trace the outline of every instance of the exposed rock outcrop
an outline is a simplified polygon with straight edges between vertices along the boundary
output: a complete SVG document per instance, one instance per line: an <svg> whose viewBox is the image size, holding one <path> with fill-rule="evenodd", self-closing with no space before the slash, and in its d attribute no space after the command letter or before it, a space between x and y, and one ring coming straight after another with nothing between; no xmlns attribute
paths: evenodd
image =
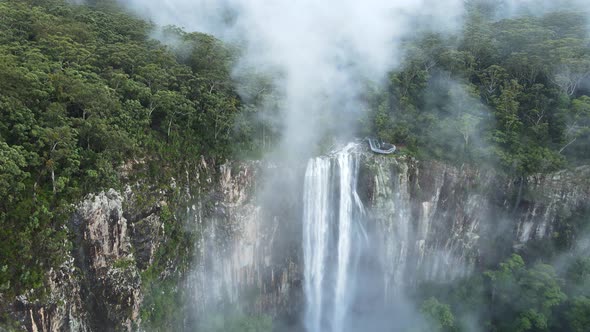
<svg viewBox="0 0 590 332"><path fill-rule="evenodd" d="M532 239L546 238L552 235L561 221L568 218L573 212L588 205L590 201L590 166L585 166L570 170L566 170L550 174L546 174L528 177L523 196L518 203L519 221L517 225L517 231L518 241L523 244Z"/></svg>
<svg viewBox="0 0 590 332"><path fill-rule="evenodd" d="M83 332L90 331L88 323L88 315L82 304L82 300L80 296L80 285L74 264L74 258L69 256L59 269L51 269L49 273L49 299L42 303L38 301L33 302L29 302L26 295L18 296L16 307L20 317L20 321L24 322L27 329L34 332L49 331L74 331Z"/></svg>
<svg viewBox="0 0 590 332"><path fill-rule="evenodd" d="M365 174L362 183L365 199L370 210L373 230L379 240L375 245L375 251L381 253L381 263L385 271L385 287L392 290L424 280L444 281L467 275L475 268L495 263L497 253L522 248L528 241L553 237L556 228L575 211L587 207L590 200L590 169L586 167L531 177L520 187L520 180L507 178L492 171L482 171L469 167L456 167L436 161L418 162L409 158L395 158L365 155Z"/></svg>
<svg viewBox="0 0 590 332"><path fill-rule="evenodd" d="M127 221L122 214L122 196L113 190L95 195L91 195L76 207L70 225L74 235L73 250L58 269L51 269L48 274L48 297L42 301L38 300L31 302L26 294L18 296L16 306L16 315L29 331L69 331L76 332L118 330L131 331L139 321L139 306L141 302L140 279L131 250Z"/></svg>
<svg viewBox="0 0 590 332"><path fill-rule="evenodd" d="M191 207L195 222L202 235L197 245L196 268L188 283L193 292L191 304L197 314L202 314L213 308L219 308L221 304L237 305L252 313L266 313L274 316L295 310L300 293L297 243L287 240L284 235L294 231L292 226L298 226L289 218L297 201L285 204L295 193L284 192L284 198L269 198L264 195L269 186L280 186L291 180L290 174L293 170L272 166L268 167L258 162L228 164L220 167L219 186L213 195L214 201L200 201ZM262 180L262 173L270 170L279 171L284 175L280 178L264 177L268 182ZM205 216L198 212L207 204L212 205L212 214ZM292 188L290 184L284 188Z"/></svg>
<svg viewBox="0 0 590 332"><path fill-rule="evenodd" d="M135 325L139 323L139 310L141 302L140 283L140 276L132 253L128 222L123 216L123 196L112 189L107 192L89 197L79 205L72 222L78 236L75 242L75 253L76 263L82 274L82 292L86 307L91 318L91 324L94 330L124 330L131 331Z"/></svg>

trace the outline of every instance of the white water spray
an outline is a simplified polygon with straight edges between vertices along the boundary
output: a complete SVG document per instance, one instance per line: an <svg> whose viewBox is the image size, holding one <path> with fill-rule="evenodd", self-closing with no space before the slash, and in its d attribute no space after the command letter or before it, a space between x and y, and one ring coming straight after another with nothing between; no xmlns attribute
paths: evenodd
<svg viewBox="0 0 590 332"><path fill-rule="evenodd" d="M304 269L306 304L305 325L308 332L332 331L337 332L346 331L346 317L353 304L356 285L357 266L366 236L362 224L364 209L361 201L356 191L358 174L358 159L354 151L356 144L350 144L330 157L322 157L311 159L308 164L305 177L303 229Z"/></svg>

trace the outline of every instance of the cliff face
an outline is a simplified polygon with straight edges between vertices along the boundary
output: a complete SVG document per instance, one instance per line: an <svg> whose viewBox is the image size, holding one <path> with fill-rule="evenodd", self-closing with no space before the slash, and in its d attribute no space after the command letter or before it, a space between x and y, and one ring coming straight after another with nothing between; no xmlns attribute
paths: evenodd
<svg viewBox="0 0 590 332"><path fill-rule="evenodd" d="M16 299L14 315L24 326L29 331L37 332L40 331L89 331L87 323L87 313L82 306L81 289L80 284L78 279L73 257L68 257L65 263L57 270L51 269L48 276L50 297L43 303L29 301L26 295L21 295Z"/></svg>
<svg viewBox="0 0 590 332"><path fill-rule="evenodd" d="M372 280L386 301L402 289L421 280L449 280L469 274L472 270L494 260L493 252L521 247L529 241L555 236L566 217L590 202L590 167L520 180L501 178L490 172L480 172L466 167L460 168L437 162L420 162L404 157L378 156L362 152L360 156L360 176L357 190L367 210L366 227L371 239L369 251L379 254L371 256L370 269L376 271L377 280ZM196 235L194 267L182 286L189 294L187 325L193 326L212 308L238 306L251 313L265 313L294 322L298 321L302 304L302 278L301 219L304 165L277 165L258 162L233 162L215 169L204 164L181 191L187 207L180 215L186 216L186 231ZM16 314L30 331L71 331L134 330L141 326L140 313L143 298L140 273L150 267L163 238L165 226L159 212L166 204L164 195L148 208L138 208L138 194L131 187L124 193L110 191L90 196L78 205L70 225L75 236L73 254L60 269L50 272L51 298L45 303L29 303L24 295L17 300Z"/></svg>
<svg viewBox="0 0 590 332"><path fill-rule="evenodd" d="M371 239L368 252L372 253L363 268L373 273L366 282L373 285L375 295L387 302L397 294L421 281L449 281L469 274L475 269L497 264L497 259L511 250L519 250L529 242L554 237L559 227L572 213L585 207L590 201L590 167L523 179L509 179L492 172L478 171L468 167L456 167L440 162L419 162L410 158L372 155L362 152L360 156L360 176L357 190L367 211L366 227ZM251 312L281 315L292 322L300 320L302 299L303 262L301 221L303 165L283 167L258 163L228 165L222 168L219 196L215 200L215 217L208 220L198 217L194 222L203 225L197 269L190 282L194 290L193 303L201 313L214 303L230 302ZM196 214L200 206L192 206Z"/></svg>
<svg viewBox="0 0 590 332"><path fill-rule="evenodd" d="M534 176L527 179L527 187L523 199L519 203L518 209L517 240L521 244L531 240L550 236L562 226L560 222L566 219L582 207L587 207L590 201L590 166L583 166L571 171L561 171L553 174Z"/></svg>
<svg viewBox="0 0 590 332"><path fill-rule="evenodd" d="M132 254L130 225L128 220L123 216L123 196L113 190L88 197L78 208L72 223L78 237L74 245L76 249L74 255L76 263L81 272L82 295L91 320L91 326L107 329L120 329L131 330L134 322L138 322L139 316L139 306L141 302L140 287L140 276L134 255Z"/></svg>
<svg viewBox="0 0 590 332"><path fill-rule="evenodd" d="M77 206L71 221L70 226L75 237L73 241L73 250L63 266L58 270L49 272L50 298L49 303L28 303L25 296L20 299L20 306L25 307L26 315L21 318L29 331L82 331L105 330L132 330L139 322L139 308L141 301L139 269L136 264L136 259L132 251L131 240L135 238L129 222L123 215L123 196L115 191L111 190L95 195L91 195Z"/></svg>
<svg viewBox="0 0 590 332"><path fill-rule="evenodd" d="M282 195L268 196L279 188L292 188L296 170L253 162L245 163L226 164L220 168L219 185L213 196L202 199L190 207L192 214L192 222L199 230L201 236L197 244L197 254L194 271L188 279L186 287L192 291L190 305L194 310L196 321L210 309L222 306L241 306L251 313L266 313L274 316L283 314L293 315L300 297L299 244L297 240L299 231L296 223L299 203L298 190L281 192ZM211 206L212 213L208 215L199 212L205 210L205 205ZM270 180L263 183L262 178Z"/></svg>
<svg viewBox="0 0 590 332"><path fill-rule="evenodd" d="M152 267L159 248L164 244L167 222L182 223L181 229L196 238L192 272L183 277L183 284L177 288L188 293L186 328L198 323L210 308L245 306L250 313L284 314L297 309L298 285L298 236L294 235L291 240L279 239L279 234L287 234L298 231L297 224L289 221L298 219L288 211L296 211L299 204L296 192L288 192L270 199L263 197L263 192L274 192L275 188L266 188L261 178L268 178L264 172L272 168L257 162L230 163L216 168L203 161L194 174L187 174L186 185L176 189L176 180L171 179L171 185L186 208L173 212L174 217L168 221L160 215L170 193L151 193L153 203L145 204L136 188L130 187L123 193L112 190L89 196L77 205L70 223L71 232L74 236L71 255L59 271L50 271L51 298L47 301L30 303L24 295L19 298L13 315L28 331L133 331L147 327L141 322L140 311L143 300L141 273ZM271 186L282 186L286 181L291 188L294 176L293 170L284 168ZM177 266L167 266L161 277L176 272ZM187 255L183 251L175 255Z"/></svg>
<svg viewBox="0 0 590 332"><path fill-rule="evenodd" d="M361 189L371 212L370 224L377 240L374 250L381 253L380 262L383 269L384 287L389 291L394 291L423 280L444 281L467 275L475 268L495 262L499 253L521 248L532 240L539 240L557 236L556 229L574 212L587 206L590 198L590 169L586 167L526 179L520 187L521 179L504 178L492 172L480 172L467 167L459 168L438 162L419 162L409 159L378 156L367 156L364 163L366 167Z"/></svg>

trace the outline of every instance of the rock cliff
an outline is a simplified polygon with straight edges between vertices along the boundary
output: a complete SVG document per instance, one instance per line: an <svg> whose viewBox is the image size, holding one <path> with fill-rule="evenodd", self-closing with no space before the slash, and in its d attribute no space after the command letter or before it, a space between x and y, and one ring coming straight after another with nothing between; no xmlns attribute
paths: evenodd
<svg viewBox="0 0 590 332"><path fill-rule="evenodd" d="M360 153L361 166L358 192L367 210L367 230L374 238L370 245L376 254L372 261L380 276L379 285L386 291L380 296L391 297L403 287L410 286L421 280L452 280L494 261L490 248L520 249L529 241L557 236L561 221L590 202L590 168L586 167L523 179L512 179L466 167L457 167L434 161L420 162L408 157L377 156L364 151ZM185 231L196 236L193 266L180 285L189 295L187 326L195 325L209 309L232 305L249 312L281 316L285 321L296 322L300 314L302 299L301 207L304 165L282 165L258 162L231 162L216 168L203 163L179 189L172 179L172 186L180 193L183 207L170 222L182 222ZM150 204L140 207L138 193L131 186L124 192L108 191L89 196L77 206L70 224L74 248L63 266L49 273L51 296L43 303L29 303L25 294L17 299L14 314L31 331L97 331L114 330L129 331L141 329L140 309L143 301L141 273L152 265L165 234L165 221L160 215L168 197L163 193Z"/></svg>

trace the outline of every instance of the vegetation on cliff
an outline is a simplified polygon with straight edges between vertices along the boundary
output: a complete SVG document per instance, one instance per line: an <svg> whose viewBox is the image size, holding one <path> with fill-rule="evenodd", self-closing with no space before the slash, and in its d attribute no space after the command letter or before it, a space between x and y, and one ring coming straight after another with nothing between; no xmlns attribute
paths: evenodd
<svg viewBox="0 0 590 332"><path fill-rule="evenodd" d="M384 140L405 144L420 155L462 162L485 162L500 166L510 174L524 175L554 170L573 163L587 162L590 157L590 55L588 25L584 12L555 12L540 16L528 16L496 20L500 6L487 1L470 1L465 26L459 35L431 34L407 44L407 55L402 67L390 73L387 87L367 93L370 109L366 122L367 131L374 131Z"/></svg>
<svg viewBox="0 0 590 332"><path fill-rule="evenodd" d="M171 177L179 178L203 157L220 160L231 155L260 152L280 130L265 112L276 108L256 106L277 99L267 78L255 78L239 88L262 92L250 101L241 100L230 74L232 65L240 50L201 33L188 33L174 27L164 28L158 36L167 43L154 39L154 26L121 10L114 1L94 1L89 5L75 5L63 0L0 0L0 311L18 295L27 293L30 299L46 297L47 270L60 265L71 247L71 233L67 225L73 205L89 193L143 179L166 187ZM407 43L406 62L390 74L385 88L368 87L365 96L367 108L361 120L361 131L401 145L418 155L464 162L499 164L506 173L522 177L590 161L590 40L584 15L573 12L557 12L541 16L493 20L493 8L478 6L472 0L465 27L460 35L430 34ZM498 267L444 294L427 293L422 310L439 330L456 330L465 308L458 299L472 290L485 293L486 302L472 304L485 309L485 317L478 317L496 331L538 331L565 329L582 332L590 324L589 261L577 259L565 275L558 274L545 264L527 266L515 255ZM161 330L169 329L178 312L173 309L178 303L176 281L160 282L159 277L169 257L191 245L191 239L169 209L164 210L170 241L160 249L155 265L144 271L144 286L148 290L143 318ZM254 318L238 315L229 322L212 321L209 330L269 330L269 317ZM521 293L522 301L513 301L513 292ZM579 223L588 222L585 214Z"/></svg>
<svg viewBox="0 0 590 332"><path fill-rule="evenodd" d="M559 272L551 265L539 262L527 266L521 256L514 254L496 268L449 284L428 283L421 285L417 298L431 297L423 301L422 312L429 320L428 330L445 331L470 331L476 327L483 330L498 331L571 331L580 332L588 330L590 307L589 299L590 261L588 257L562 256L559 264L561 268Z"/></svg>
<svg viewBox="0 0 590 332"><path fill-rule="evenodd" d="M153 25L124 13L113 2L101 1L94 5L74 5L58 0L0 1L0 153L0 290L3 300L13 301L15 295L27 293L30 300L45 296L46 271L61 264L71 245L67 222L72 210L71 204L80 201L85 194L107 188L122 188L123 183L139 180L152 183L166 183L198 162L203 155L211 159L225 157L229 151L234 119L240 102L230 81L229 72L233 51L212 37L197 33L187 33L171 28L165 32L175 39L175 51L150 37Z"/></svg>

